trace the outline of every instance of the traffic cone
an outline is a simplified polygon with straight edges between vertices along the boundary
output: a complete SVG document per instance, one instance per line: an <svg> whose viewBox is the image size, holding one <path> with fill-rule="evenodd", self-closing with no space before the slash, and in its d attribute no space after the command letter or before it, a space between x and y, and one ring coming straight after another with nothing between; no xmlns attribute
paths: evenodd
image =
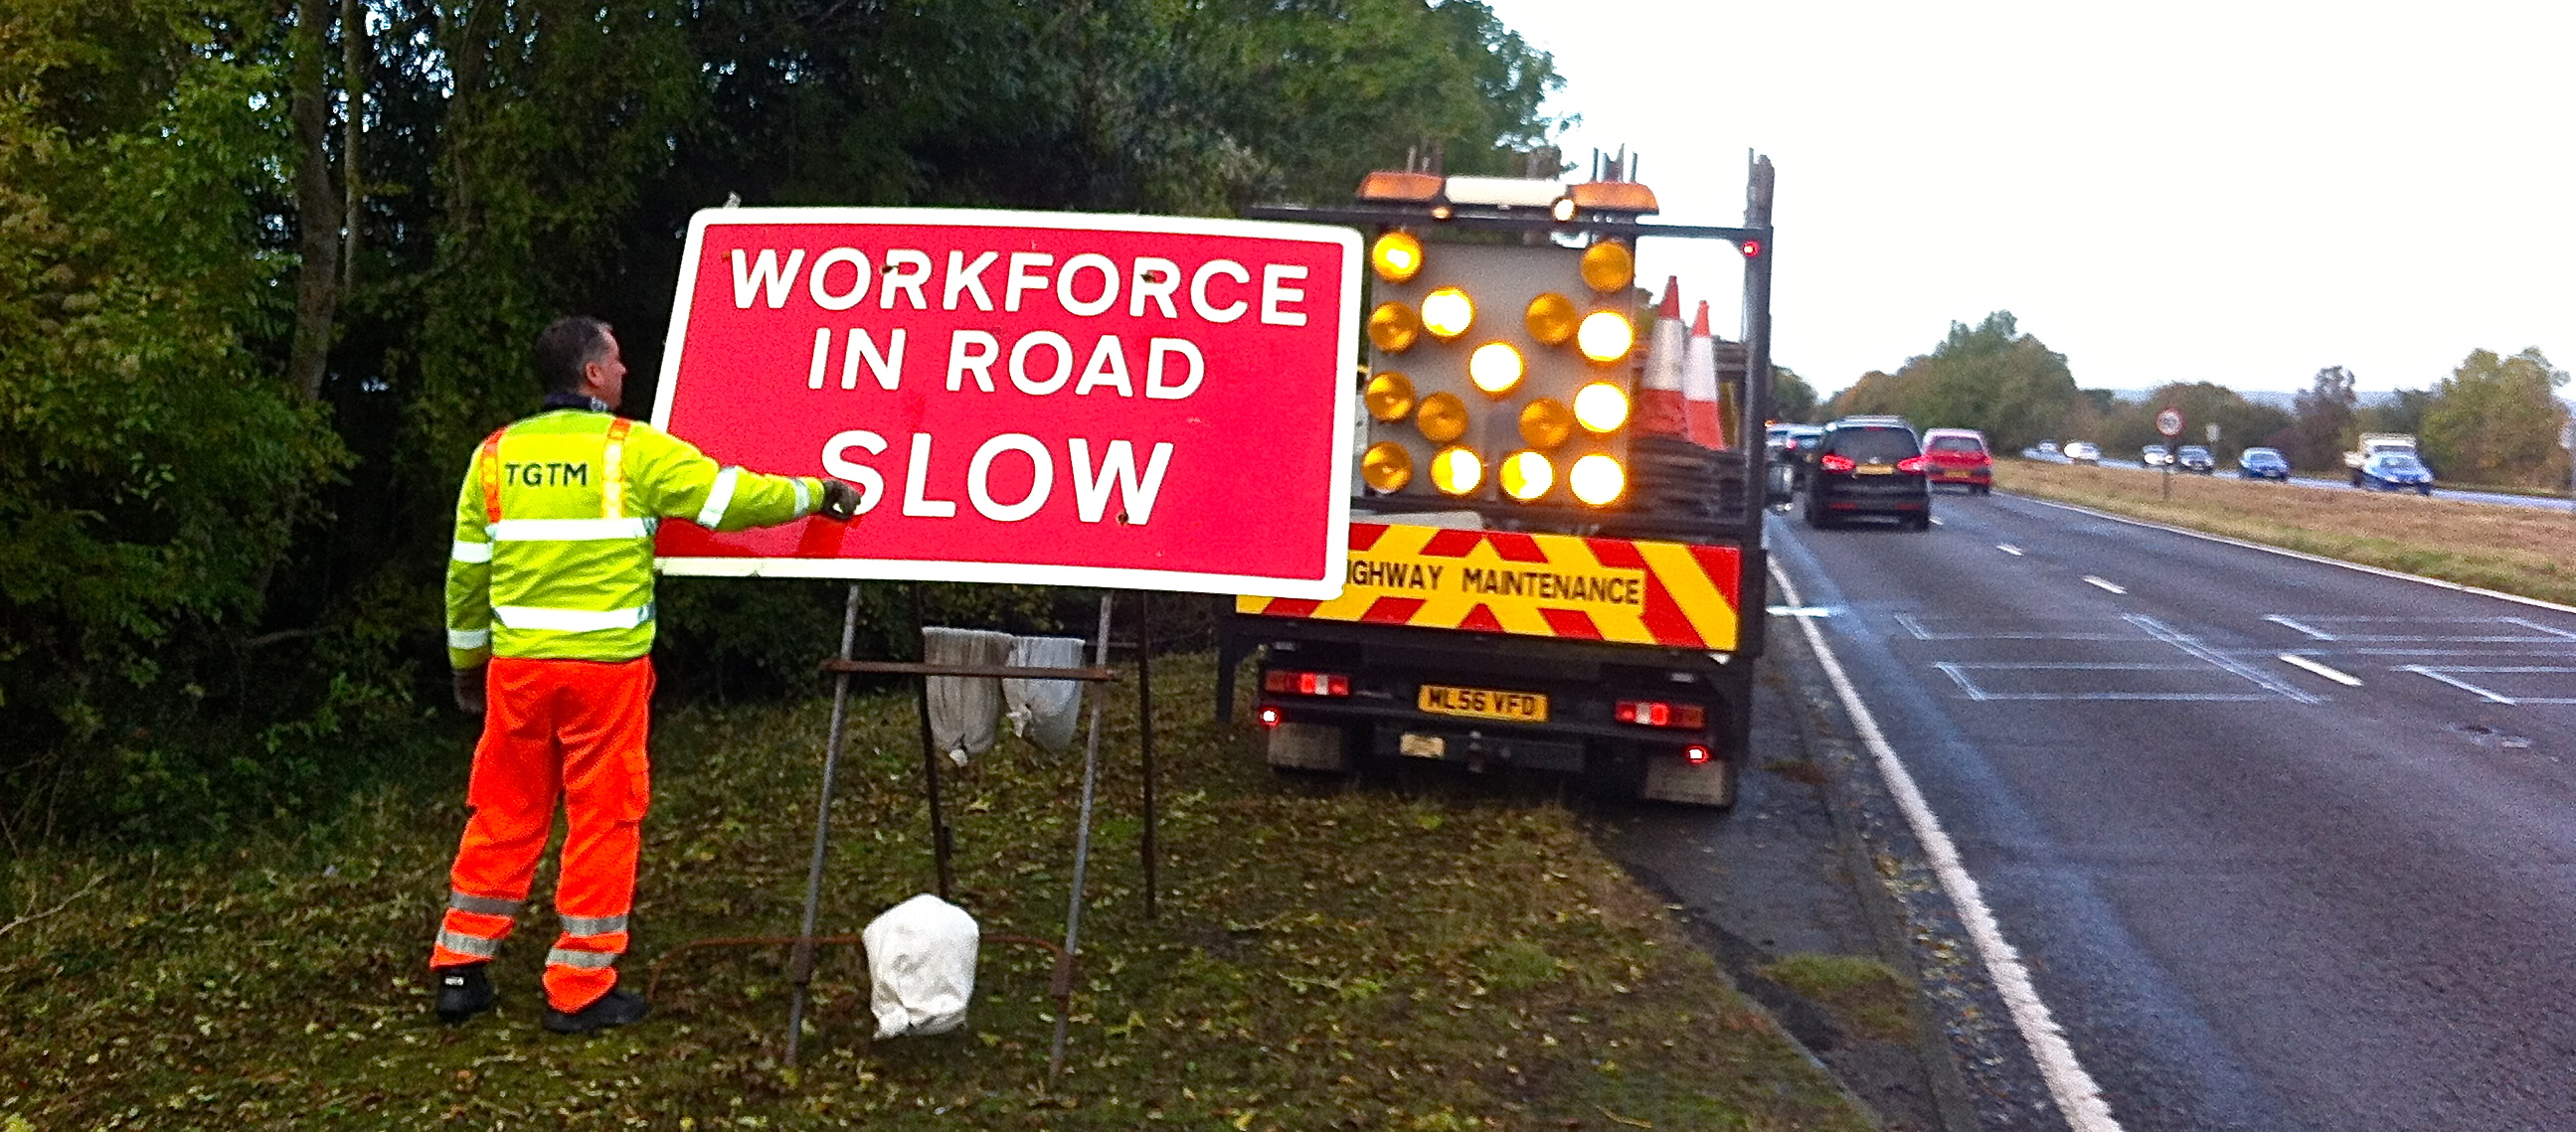
<svg viewBox="0 0 2576 1132"><path fill-rule="evenodd" d="M1651 332L1637 404L1636 435L1686 436L1688 431L1683 382L1684 327L1680 320L1680 300L1677 277L1669 277Z"/></svg>
<svg viewBox="0 0 2576 1132"><path fill-rule="evenodd" d="M1720 392L1717 379L1716 346L1710 327L1708 302L1700 301L1680 366L1687 438L1693 443L1711 449L1725 448L1720 415Z"/></svg>

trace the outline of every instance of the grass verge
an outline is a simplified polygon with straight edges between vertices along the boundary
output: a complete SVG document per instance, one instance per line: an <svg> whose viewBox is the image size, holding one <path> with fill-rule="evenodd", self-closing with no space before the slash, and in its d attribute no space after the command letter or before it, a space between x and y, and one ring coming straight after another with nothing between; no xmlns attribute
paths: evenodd
<svg viewBox="0 0 2576 1132"><path fill-rule="evenodd" d="M2136 471L2006 459L1997 463L1996 486L2005 490L2342 560L2545 600L2576 604L2576 519L2564 510L2357 491L2193 475L2171 475L2171 499L2164 499L2165 477Z"/></svg>
<svg viewBox="0 0 2576 1132"><path fill-rule="evenodd" d="M798 1070L783 1067L784 948L706 948L673 956L648 1021L582 1040L543 1033L536 979L553 917L534 905L495 969L499 1010L455 1029L435 1024L422 968L459 825L464 752L432 802L388 790L320 828L177 853L41 852L8 860L0 884L0 1129L268 1127L927 1128L1863 1129L1871 1122L1667 917L1552 804L1321 788L1277 781L1252 752L1248 731L1211 722L1209 661L1177 657L1156 671L1162 802L1161 916L1142 917L1132 684L1112 697L1066 1076L1045 1082L1053 1017L1043 950L987 943L967 1028L953 1035L872 1042L868 979L848 948L824 953ZM684 940L796 930L828 704L677 712L661 727L630 982ZM1061 938L1072 862L1081 756L1050 757L1007 737L990 756L944 780L957 852L958 897L989 933ZM901 692L860 699L852 713L822 930L853 933L877 912L932 885L911 695Z"/></svg>

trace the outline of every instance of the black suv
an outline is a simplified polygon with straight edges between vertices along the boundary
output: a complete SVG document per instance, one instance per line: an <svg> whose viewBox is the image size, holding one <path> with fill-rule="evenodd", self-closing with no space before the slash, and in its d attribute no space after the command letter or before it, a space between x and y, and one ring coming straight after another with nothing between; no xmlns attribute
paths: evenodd
<svg viewBox="0 0 2576 1132"><path fill-rule="evenodd" d="M1901 525L1924 531L1930 527L1930 491L1918 434L1904 419L1890 416L1855 416L1832 421L1815 443L1807 470L1805 517L1809 525L1821 528L1836 525L1846 516L1881 515L1896 518Z"/></svg>

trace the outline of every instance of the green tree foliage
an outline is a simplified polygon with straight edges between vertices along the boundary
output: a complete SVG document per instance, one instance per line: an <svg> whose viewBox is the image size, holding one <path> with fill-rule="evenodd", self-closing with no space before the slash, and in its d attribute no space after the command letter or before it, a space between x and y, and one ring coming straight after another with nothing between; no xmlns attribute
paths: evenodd
<svg viewBox="0 0 2576 1132"><path fill-rule="evenodd" d="M1819 399L1816 390L1802 377L1787 367L1774 365L1771 389L1771 418L1780 421L1818 423Z"/></svg>
<svg viewBox="0 0 2576 1132"><path fill-rule="evenodd" d="M2508 357L2483 349L2473 351L2434 391L2423 418L2419 442L2426 460L2445 478L2471 483L2546 488L2562 487L2568 479L2567 454L2556 444L2568 413L2555 394L2569 380L2568 372L2554 368L2536 346Z"/></svg>
<svg viewBox="0 0 2576 1132"><path fill-rule="evenodd" d="M183 738L201 703L255 696L238 674L259 656L263 598L297 521L313 517L317 486L342 465L343 451L322 413L292 388L263 348L282 327L284 262L264 249L256 195L276 185L285 155L269 69L243 31L265 17L255 5L215 6L168 2L98 5L72 0L20 0L0 27L0 277L0 732L0 798L29 801L59 789L137 812L157 794L194 791L205 780Z"/></svg>
<svg viewBox="0 0 2576 1132"><path fill-rule="evenodd" d="M2353 443L2357 433L2358 403L2354 376L2342 366L2331 366L2316 371L2310 388L2295 395L2291 441L2281 450L2294 467L2305 470L2341 473L2341 454Z"/></svg>
<svg viewBox="0 0 2576 1132"><path fill-rule="evenodd" d="M721 203L987 206L1222 214L1258 198L1341 200L1363 172L1436 152L1453 172L1506 172L1553 128L1537 109L1557 81L1551 65L1474 0L947 0L934 4L781 0L131 0L11 0L0 12L0 735L0 833L36 827L177 831L327 796L335 776L372 772L443 696L438 592L453 494L475 438L536 404L525 343L556 314L593 312L624 328L632 405L648 405L688 215ZM837 634L838 586L673 585L664 660L690 686L752 691L797 685ZM1034 623L1055 616L1044 597L983 589L938 595L930 616ZM872 594L867 639L892 649L912 611ZM327 338L327 357L311 393L289 373Z"/></svg>
<svg viewBox="0 0 2576 1132"><path fill-rule="evenodd" d="M1996 311L1975 326L1953 322L1949 335L1931 353L1910 359L1894 375L1873 371L1837 396L1830 408L1834 414L1889 413L1903 416L1919 427L1963 427L1981 429L1998 450L2015 451L2056 435L2080 396L2064 356L2048 349L2037 337L2022 333L2010 312Z"/></svg>

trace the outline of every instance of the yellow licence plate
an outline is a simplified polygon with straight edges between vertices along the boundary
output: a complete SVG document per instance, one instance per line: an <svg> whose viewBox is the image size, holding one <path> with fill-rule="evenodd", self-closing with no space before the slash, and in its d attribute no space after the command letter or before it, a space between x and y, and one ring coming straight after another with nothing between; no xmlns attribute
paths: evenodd
<svg viewBox="0 0 2576 1132"><path fill-rule="evenodd" d="M1894 469L1891 465L1871 464L1857 467L1855 473L1861 475L1886 475L1893 474Z"/></svg>
<svg viewBox="0 0 2576 1132"><path fill-rule="evenodd" d="M1544 722L1548 717L1547 696L1541 694L1434 685L1422 685L1418 697L1418 708L1427 713L1518 722Z"/></svg>

